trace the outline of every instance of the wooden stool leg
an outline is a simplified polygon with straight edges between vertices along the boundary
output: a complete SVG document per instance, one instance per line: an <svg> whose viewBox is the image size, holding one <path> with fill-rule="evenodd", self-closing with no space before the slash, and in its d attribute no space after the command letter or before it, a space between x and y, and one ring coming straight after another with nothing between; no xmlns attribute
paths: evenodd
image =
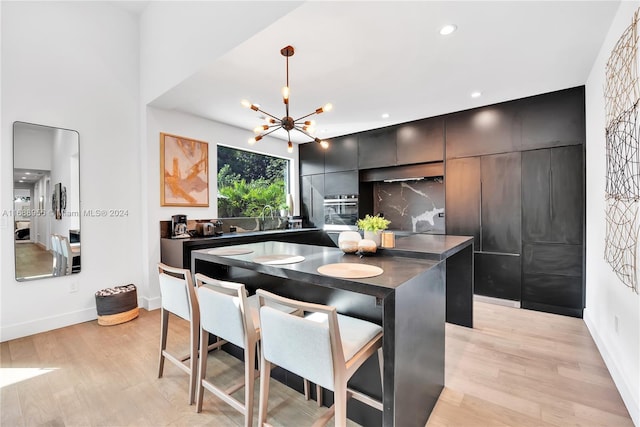
<svg viewBox="0 0 640 427"><path fill-rule="evenodd" d="M258 426L262 426L266 423L267 417L268 400L271 365L269 361L265 360L263 356L261 356L260 386L259 405L259 421Z"/></svg>
<svg viewBox="0 0 640 427"><path fill-rule="evenodd" d="M255 383L255 368L256 350L255 346L249 346L249 348L245 350L245 364L244 362L245 370L245 427L251 427L253 420L254 395Z"/></svg>
<svg viewBox="0 0 640 427"><path fill-rule="evenodd" d="M163 374L164 363L165 359L163 352L166 350L168 323L169 312L161 308L161 325L160 348L159 363L158 374L158 378L161 378Z"/></svg>
<svg viewBox="0 0 640 427"><path fill-rule="evenodd" d="M322 387L321 386L316 384L316 388L317 402L318 407L321 407L323 403Z"/></svg>
<svg viewBox="0 0 640 427"><path fill-rule="evenodd" d="M207 345L209 337L209 333L201 328L200 331L200 340L199 363L197 389L196 408L196 412L199 413L202 411L204 388L202 382L206 377L207 360L208 356L208 350Z"/></svg>

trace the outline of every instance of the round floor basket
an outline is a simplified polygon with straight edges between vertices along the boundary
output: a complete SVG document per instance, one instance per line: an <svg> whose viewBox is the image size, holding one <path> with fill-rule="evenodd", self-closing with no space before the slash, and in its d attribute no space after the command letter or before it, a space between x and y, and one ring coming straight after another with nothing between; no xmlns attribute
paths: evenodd
<svg viewBox="0 0 640 427"><path fill-rule="evenodd" d="M137 290L135 285L131 284L128 285L118 286L101 290L95 293L98 322L99 325L107 326L120 324L131 320L139 316L139 311L137 297Z"/></svg>

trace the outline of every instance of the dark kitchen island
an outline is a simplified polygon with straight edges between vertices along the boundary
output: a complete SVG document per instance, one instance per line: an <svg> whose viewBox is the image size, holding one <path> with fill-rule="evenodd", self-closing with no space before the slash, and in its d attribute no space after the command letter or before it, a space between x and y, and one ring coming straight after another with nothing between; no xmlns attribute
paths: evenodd
<svg viewBox="0 0 640 427"><path fill-rule="evenodd" d="M381 250L375 255L361 258L356 255L345 255L337 248L271 241L225 247L252 251L243 255L211 255L212 249L195 250L191 254L191 268L193 273L201 272L215 278L244 283L251 293L260 288L288 297L310 302L333 305L340 313L377 323L383 327L384 381L384 394L382 396L378 362L376 355L362 366L350 382L350 387L383 400L383 413L351 399L348 408L348 417L362 425L407 426L424 426L444 386L445 330L445 292L446 260L404 255L402 250ZM383 273L378 276L360 279L342 279L321 274L316 270L321 266L335 263L361 263L383 268ZM257 257L282 254L305 257L303 261L289 264L271 265L252 261ZM285 383L299 389L302 380L286 372L278 374L275 370L273 375ZM332 400L331 393L325 391L325 401L330 404Z"/></svg>

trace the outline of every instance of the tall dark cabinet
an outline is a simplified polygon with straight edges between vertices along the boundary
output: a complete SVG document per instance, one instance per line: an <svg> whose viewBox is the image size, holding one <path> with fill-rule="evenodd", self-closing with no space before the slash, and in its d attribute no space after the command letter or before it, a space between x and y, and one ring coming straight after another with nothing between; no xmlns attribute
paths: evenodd
<svg viewBox="0 0 640 427"><path fill-rule="evenodd" d="M521 242L521 216L520 153L506 153L449 160L446 166L446 201L447 205L446 226L447 234L474 235L475 267L475 294L515 300L520 300Z"/></svg>
<svg viewBox="0 0 640 427"><path fill-rule="evenodd" d="M305 227L315 227L322 228L324 224L324 193L325 178L324 174L314 174L300 177L301 211Z"/></svg>
<svg viewBox="0 0 640 427"><path fill-rule="evenodd" d="M583 279L584 207L585 203L583 178L584 156L582 145L576 145L524 152L522 156L523 252L524 256L523 263L522 306L561 314L580 315L584 304Z"/></svg>

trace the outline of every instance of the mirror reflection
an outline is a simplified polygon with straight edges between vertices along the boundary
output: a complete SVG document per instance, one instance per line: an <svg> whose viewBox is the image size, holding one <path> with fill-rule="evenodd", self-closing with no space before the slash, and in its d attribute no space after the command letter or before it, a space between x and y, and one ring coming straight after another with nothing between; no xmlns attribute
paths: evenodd
<svg viewBox="0 0 640 427"><path fill-rule="evenodd" d="M79 135L77 131L15 121L13 126L14 168L14 213L15 268L16 280L20 281L67 275L80 272L80 220L79 161Z"/></svg>

